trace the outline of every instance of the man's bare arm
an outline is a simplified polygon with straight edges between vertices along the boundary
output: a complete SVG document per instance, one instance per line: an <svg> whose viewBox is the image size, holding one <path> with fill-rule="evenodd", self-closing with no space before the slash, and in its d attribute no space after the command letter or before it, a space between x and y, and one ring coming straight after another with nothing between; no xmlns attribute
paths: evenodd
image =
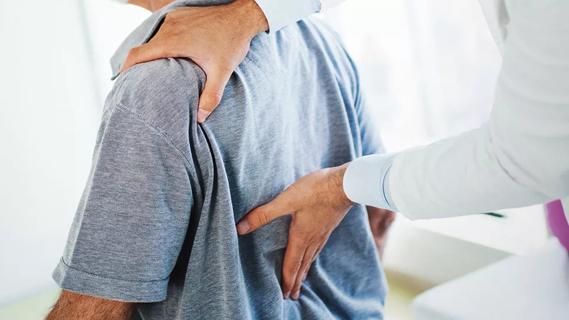
<svg viewBox="0 0 569 320"><path fill-rule="evenodd" d="M134 303L114 301L83 295L64 290L56 303L46 318L46 320L74 320L78 319L89 320L130 320L134 309Z"/></svg>

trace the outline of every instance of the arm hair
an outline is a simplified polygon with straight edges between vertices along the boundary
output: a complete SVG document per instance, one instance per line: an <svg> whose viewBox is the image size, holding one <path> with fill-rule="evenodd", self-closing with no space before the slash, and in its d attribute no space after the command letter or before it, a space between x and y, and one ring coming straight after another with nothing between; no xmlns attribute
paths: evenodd
<svg viewBox="0 0 569 320"><path fill-rule="evenodd" d="M78 319L89 320L130 320L134 310L134 303L115 301L84 295L64 290L48 315L45 320L74 320Z"/></svg>

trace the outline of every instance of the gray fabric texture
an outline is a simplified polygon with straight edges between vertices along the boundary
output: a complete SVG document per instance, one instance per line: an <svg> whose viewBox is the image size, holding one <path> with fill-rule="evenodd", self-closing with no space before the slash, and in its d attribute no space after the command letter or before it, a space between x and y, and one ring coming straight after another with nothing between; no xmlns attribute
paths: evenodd
<svg viewBox="0 0 569 320"><path fill-rule="evenodd" d="M250 53L231 77L220 105L204 124L196 123L197 103L205 77L199 66L186 59L164 59L138 65L118 76L114 88L107 98L93 158L92 170L74 220L62 259L54 273L54 279L63 289L115 300L137 302L137 315L144 319L381 319L386 289L384 278L364 208L356 205L331 236L325 248L313 265L303 286L300 301L283 300L280 285L282 263L290 219L282 218L252 234L239 237L234 226L248 211L270 200L298 178L316 169L340 165L362 155L383 152L379 137L368 118L355 67L335 34L316 21L303 21L273 34L260 34L253 40ZM122 56L133 46L147 39L153 24L147 22L130 36L114 57ZM195 239L190 239L191 229L195 224ZM148 19L158 19L161 12Z"/></svg>

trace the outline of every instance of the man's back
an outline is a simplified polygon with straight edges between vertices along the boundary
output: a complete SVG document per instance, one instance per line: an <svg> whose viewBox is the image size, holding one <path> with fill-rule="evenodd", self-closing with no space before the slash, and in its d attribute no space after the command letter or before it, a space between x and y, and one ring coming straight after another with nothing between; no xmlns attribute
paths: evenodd
<svg viewBox="0 0 569 320"><path fill-rule="evenodd" d="M266 319L381 318L385 293L382 274L364 208L355 206L333 234L303 283L300 301L282 300L280 278L289 220L283 218L250 235L238 237L234 226L248 211L268 201L299 177L320 168L340 165L366 153L380 152L381 146L373 133L366 130L357 76L354 67L333 33L313 22L300 22L273 35L262 34L253 40L250 53L231 78L219 107L202 126L196 123L197 102L204 77L200 69L188 60L160 60L136 66L120 76L108 99L95 153L93 171L70 235L69 244L54 277L64 289L117 300L152 303L139 304L138 309L145 319L201 318L206 319Z"/></svg>

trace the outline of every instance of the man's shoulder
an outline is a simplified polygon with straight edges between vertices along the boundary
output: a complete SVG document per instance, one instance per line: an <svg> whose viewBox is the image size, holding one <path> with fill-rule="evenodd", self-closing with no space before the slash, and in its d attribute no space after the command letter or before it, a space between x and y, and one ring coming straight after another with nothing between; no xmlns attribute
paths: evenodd
<svg viewBox="0 0 569 320"><path fill-rule="evenodd" d="M161 59L140 64L133 67L124 72L118 77L114 86L107 99L107 107L118 106L127 110L152 126L168 131L172 126L176 126L176 123L188 125L193 119L199 98L199 94L205 81L205 75L201 69L191 61L184 59L174 59Z"/></svg>
<svg viewBox="0 0 569 320"><path fill-rule="evenodd" d="M357 68L342 39L341 35L324 20L318 17L313 17L298 22L298 26L305 41L312 54L318 54L319 68L329 69L333 69L341 85L346 85L357 86L359 83L359 78Z"/></svg>

